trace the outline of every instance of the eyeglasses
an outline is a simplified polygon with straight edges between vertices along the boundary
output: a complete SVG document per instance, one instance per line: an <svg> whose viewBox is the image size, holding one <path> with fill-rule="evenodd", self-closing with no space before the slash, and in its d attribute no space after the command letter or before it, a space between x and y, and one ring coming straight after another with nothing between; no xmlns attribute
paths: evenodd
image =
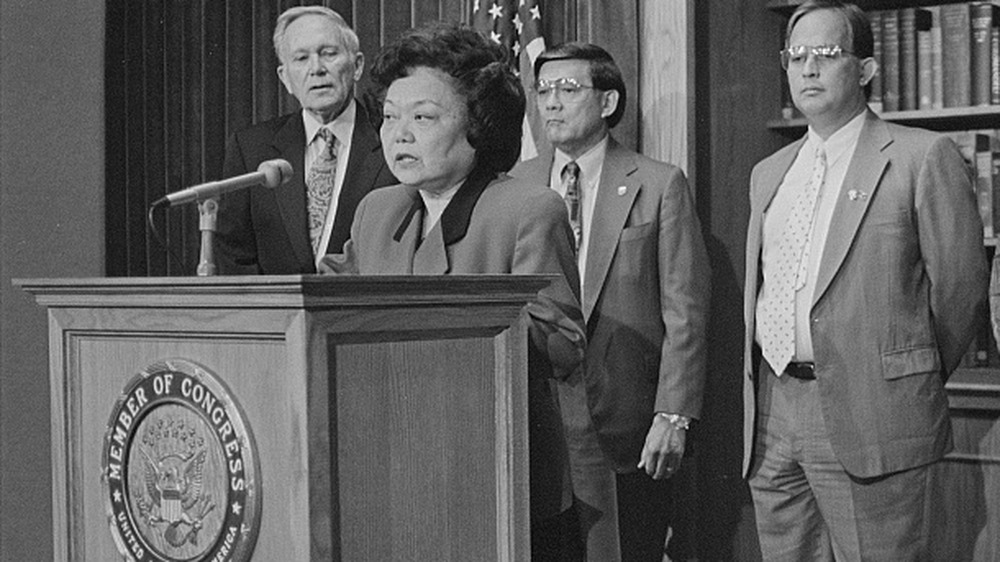
<svg viewBox="0 0 1000 562"><path fill-rule="evenodd" d="M791 66L799 67L805 64L808 56L810 53L820 67L833 63L845 55L853 55L853 52L843 49L840 45L834 44L813 46L799 45L791 46L780 51L780 59L782 68L786 70Z"/></svg>
<svg viewBox="0 0 1000 562"><path fill-rule="evenodd" d="M572 102L581 100L586 89L594 89L594 86L583 85L573 78L561 78L553 80L547 80L541 79L536 82L535 86L535 90L539 97L544 99L548 97L550 93L556 92L558 98L565 102Z"/></svg>

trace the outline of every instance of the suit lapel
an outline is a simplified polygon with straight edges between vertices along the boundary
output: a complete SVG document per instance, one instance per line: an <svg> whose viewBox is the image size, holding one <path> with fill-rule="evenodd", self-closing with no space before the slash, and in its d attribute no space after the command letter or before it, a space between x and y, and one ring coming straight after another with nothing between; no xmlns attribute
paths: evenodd
<svg viewBox="0 0 1000 562"><path fill-rule="evenodd" d="M362 198L372 190L379 175L379 171L385 164L378 135L371 124L367 112L362 103L356 103L356 115L347 167L339 196L333 231L328 244L334 249L327 248L329 253L339 251L335 246L341 245L349 236L354 211Z"/></svg>
<svg viewBox="0 0 1000 562"><path fill-rule="evenodd" d="M750 349L755 335L755 313L757 293L763 281L763 273L761 262L763 239L764 215L785 176L807 137L803 136L774 156L773 161L756 168L752 179L750 196L751 202L751 212L746 243L745 282L748 287L752 286L755 290L747 292L751 297L744 299L744 318L746 322L745 341L745 349Z"/></svg>
<svg viewBox="0 0 1000 562"><path fill-rule="evenodd" d="M459 188L443 212L440 218L417 249L414 259L414 273L423 274L446 274L452 269L447 252L447 247L460 242L467 235L471 220L471 216L481 195L485 191L495 178L492 173L474 170Z"/></svg>
<svg viewBox="0 0 1000 562"><path fill-rule="evenodd" d="M761 216L765 213L784 178L806 140L806 136L803 136L777 157L772 165L760 170L760 175L758 183L760 190L750 193L753 198L752 209L758 209ZM763 226L763 221L761 221L761 229Z"/></svg>
<svg viewBox="0 0 1000 562"><path fill-rule="evenodd" d="M389 271L395 273L410 274L414 273L414 258L423 228L424 210L423 203L416 189L406 188L407 196L402 204L407 206L389 245L389 255L379 257L387 263L392 265Z"/></svg>
<svg viewBox="0 0 1000 562"><path fill-rule="evenodd" d="M751 210L750 225L748 230L747 247L752 253L748 253L748 260L747 267L756 271L756 283L758 288L763 279L760 264L763 240L764 216L786 174L806 140L805 136L788 146L784 151L777 155L771 165L758 168L758 176L755 182L751 187Z"/></svg>
<svg viewBox="0 0 1000 562"><path fill-rule="evenodd" d="M609 136L607 149L596 198L592 222L589 231L588 248L583 292L583 310L585 319L589 319L604 283L622 230L625 226L631 208L642 186L633 175L637 168L635 158Z"/></svg>
<svg viewBox="0 0 1000 562"><path fill-rule="evenodd" d="M307 230L302 227L307 224L306 215L306 191L304 177L305 134L303 121L300 114L294 114L276 134L273 141L274 146L285 160L291 163L294 172L289 184L273 190L284 226L297 260L301 263L313 263L314 258Z"/></svg>
<svg viewBox="0 0 1000 562"><path fill-rule="evenodd" d="M842 188L837 195L837 200L821 258L813 300L814 305L827 289L841 266L852 244L867 209L875 194L888 161L884 150L892 141L886 125L873 114L868 112L854 154L845 176ZM846 194L852 190L858 193L865 193L865 197L850 198Z"/></svg>

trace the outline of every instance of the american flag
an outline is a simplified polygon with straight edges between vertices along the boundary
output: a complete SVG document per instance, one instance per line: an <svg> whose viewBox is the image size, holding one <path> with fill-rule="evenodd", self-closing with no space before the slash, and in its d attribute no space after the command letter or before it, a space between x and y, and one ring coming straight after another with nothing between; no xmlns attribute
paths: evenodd
<svg viewBox="0 0 1000 562"><path fill-rule="evenodd" d="M533 75L532 66L536 58L545 48L545 41L542 33L540 0L472 0L472 23L475 28L485 33L494 41L510 49L513 61L518 61L515 71L519 73L527 98L526 113L523 128L521 159L526 160L537 156L539 145L546 142L538 113L533 86Z"/></svg>

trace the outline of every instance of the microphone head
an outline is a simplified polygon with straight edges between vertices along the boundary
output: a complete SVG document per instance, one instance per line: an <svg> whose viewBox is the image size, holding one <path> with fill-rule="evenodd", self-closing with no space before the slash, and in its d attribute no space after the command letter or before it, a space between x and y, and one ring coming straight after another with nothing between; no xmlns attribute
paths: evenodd
<svg viewBox="0 0 1000 562"><path fill-rule="evenodd" d="M269 188L275 188L288 182L291 178L293 174L293 169L291 164L287 161L283 159L274 159L261 162L257 171L264 174L264 180L263 185Z"/></svg>

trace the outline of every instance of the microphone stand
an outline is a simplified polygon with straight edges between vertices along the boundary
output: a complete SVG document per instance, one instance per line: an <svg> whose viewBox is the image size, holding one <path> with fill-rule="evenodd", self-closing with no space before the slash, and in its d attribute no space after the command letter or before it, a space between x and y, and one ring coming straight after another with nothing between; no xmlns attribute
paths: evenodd
<svg viewBox="0 0 1000 562"><path fill-rule="evenodd" d="M217 230L217 219L218 203L215 198L208 198L198 203L199 215L199 229L201 234L200 255L196 273L200 276L215 276L217 270L215 262L213 249L214 239L214 234Z"/></svg>

